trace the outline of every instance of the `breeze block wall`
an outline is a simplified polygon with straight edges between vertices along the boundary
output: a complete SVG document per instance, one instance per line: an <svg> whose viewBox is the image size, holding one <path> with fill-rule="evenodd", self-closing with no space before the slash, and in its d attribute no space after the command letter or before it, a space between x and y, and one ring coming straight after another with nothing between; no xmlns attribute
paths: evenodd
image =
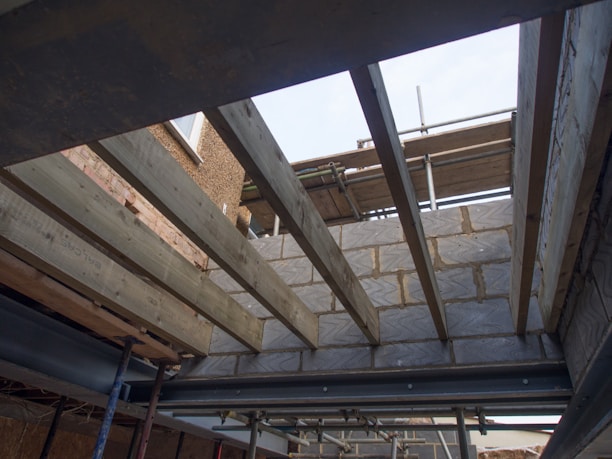
<svg viewBox="0 0 612 459"><path fill-rule="evenodd" d="M211 378L279 374L315 374L329 372L371 372L401 369L550 361L561 361L564 357L556 336L544 333L536 298L532 298L526 336L515 336L508 302L511 252L510 241L512 201L506 200L421 214L442 297L445 303L450 339L443 343L437 337L398 218L362 222L329 228L379 313L382 346L372 347L289 234L252 241L253 245L319 318L319 350L311 351L214 263L210 264L209 277L259 318L265 319L263 353L254 354L224 332L215 327L209 357L183 364L182 378Z"/></svg>

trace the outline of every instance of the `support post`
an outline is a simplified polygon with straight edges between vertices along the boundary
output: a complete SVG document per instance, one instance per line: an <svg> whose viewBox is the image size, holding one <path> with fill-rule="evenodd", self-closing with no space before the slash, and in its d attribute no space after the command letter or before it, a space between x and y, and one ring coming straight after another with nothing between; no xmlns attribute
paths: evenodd
<svg viewBox="0 0 612 459"><path fill-rule="evenodd" d="M221 459L222 455L223 447L223 440L218 440L215 444L214 459Z"/></svg>
<svg viewBox="0 0 612 459"><path fill-rule="evenodd" d="M138 459L144 459L154 419L162 385L166 367L166 363L160 361L154 385L152 389L145 422L136 457Z"/></svg>
<svg viewBox="0 0 612 459"><path fill-rule="evenodd" d="M458 438L460 451L460 455L461 459L469 459L467 432L465 424L464 412L462 408L458 408L456 411L457 426L458 434Z"/></svg>
<svg viewBox="0 0 612 459"><path fill-rule="evenodd" d="M394 435L392 438L392 444L391 459L396 459L397 457L397 446L398 442L397 439L397 435Z"/></svg>
<svg viewBox="0 0 612 459"><path fill-rule="evenodd" d="M182 431L181 431L179 436L176 453L175 455L175 459L179 459L181 452L184 440L185 433Z"/></svg>
<svg viewBox="0 0 612 459"><path fill-rule="evenodd" d="M53 442L61 417L66 401L66 397L62 396L60 399L57 407L44 444L43 449L40 456L40 459L45 459L47 458Z"/></svg>
<svg viewBox="0 0 612 459"><path fill-rule="evenodd" d="M135 339L131 336L126 338L121 359L119 364L108 400L104 417L98 436L92 457L92 459L102 459L106 443L110 430L120 392L128 365L131 352Z"/></svg>
<svg viewBox="0 0 612 459"><path fill-rule="evenodd" d="M417 85L417 96L418 100L419 112L421 123L421 134L428 134L428 131L426 127L424 115L424 111L422 99L421 90L419 85Z"/></svg>
<svg viewBox="0 0 612 459"><path fill-rule="evenodd" d="M133 433L128 451L126 458L129 459L133 459L136 451L136 446L138 442L140 435L142 431L143 424L142 420L139 419L135 425Z"/></svg>
<svg viewBox="0 0 612 459"><path fill-rule="evenodd" d="M251 422L251 429L249 447L248 455L248 459L255 459L256 457L257 438L258 432L259 421L257 415L254 415Z"/></svg>
<svg viewBox="0 0 612 459"><path fill-rule="evenodd" d="M429 154L424 155L424 161L426 172L427 184L430 202L430 209L433 211L437 210L437 204L436 200L434 183L433 179L433 175L431 159Z"/></svg>

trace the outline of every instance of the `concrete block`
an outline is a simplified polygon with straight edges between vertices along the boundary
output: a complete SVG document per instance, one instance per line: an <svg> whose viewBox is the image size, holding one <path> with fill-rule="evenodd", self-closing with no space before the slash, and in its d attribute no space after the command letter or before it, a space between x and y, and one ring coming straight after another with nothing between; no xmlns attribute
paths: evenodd
<svg viewBox="0 0 612 459"><path fill-rule="evenodd" d="M574 387L578 387L582 377L582 373L588 362L588 357L581 338L581 331L572 320L568 326L565 338L563 342L563 348L566 362L571 379Z"/></svg>
<svg viewBox="0 0 612 459"><path fill-rule="evenodd" d="M446 307L447 325L450 337L487 335L507 333L513 333L514 329L508 301L507 299L490 299L481 303L473 302L449 304Z"/></svg>
<svg viewBox="0 0 612 459"><path fill-rule="evenodd" d="M277 352L275 353L268 353L241 355L238 364L238 374L277 373L281 373L294 372L298 371L300 363L300 352Z"/></svg>
<svg viewBox="0 0 612 459"><path fill-rule="evenodd" d="M612 238L601 238L595 255L594 255L591 269L593 274L594 282L600 295L600 299L604 306L609 320L612 320ZM608 235L612 234L612 218L606 229Z"/></svg>
<svg viewBox="0 0 612 459"><path fill-rule="evenodd" d="M543 330L544 328L542 317L540 309L538 302L537 297L533 296L530 299L527 322L526 326L526 330L529 331Z"/></svg>
<svg viewBox="0 0 612 459"><path fill-rule="evenodd" d="M255 316L259 318L269 318L273 316L266 308L248 293L244 292L243 293L233 294L231 295L233 299L243 306L245 309Z"/></svg>
<svg viewBox="0 0 612 459"><path fill-rule="evenodd" d="M428 306L422 305L414 306L384 310L379 312L381 338L382 342L405 341L412 340L433 339L437 338L437 334Z"/></svg>
<svg viewBox="0 0 612 459"><path fill-rule="evenodd" d="M477 295L477 291L472 269L471 267L462 267L436 272L436 278L442 299L446 301L475 298ZM425 303L425 297L417 273L411 273L404 276L404 290L407 303Z"/></svg>
<svg viewBox="0 0 612 459"><path fill-rule="evenodd" d="M419 459L438 459L445 456L436 456L435 445L429 444L431 445L421 445L416 444L416 445L409 445L410 458L415 457ZM461 456L453 456L455 459Z"/></svg>
<svg viewBox="0 0 612 459"><path fill-rule="evenodd" d="M375 263L375 249L371 248L365 248L367 249L353 250L345 252L344 255L356 276L370 276L373 274Z"/></svg>
<svg viewBox="0 0 612 459"><path fill-rule="evenodd" d="M496 295L509 295L510 285L511 266L510 262L503 262L505 263L485 264L481 266L485 285L485 293L487 296Z"/></svg>
<svg viewBox="0 0 612 459"><path fill-rule="evenodd" d="M265 321L264 326L264 330L262 346L264 351L273 350L297 349L308 348L296 335L277 319L270 319Z"/></svg>
<svg viewBox="0 0 612 459"><path fill-rule="evenodd" d="M319 371L329 371L365 369L371 368L371 351L369 347L359 347L357 348L345 348L321 349L314 351L304 351L302 368L304 372Z"/></svg>
<svg viewBox="0 0 612 459"><path fill-rule="evenodd" d="M469 263L470 262L485 262L510 258L511 254L510 242L509 237L507 232L503 230L497 230L465 235L453 236L442 238L438 238L438 252L443 263L448 265Z"/></svg>
<svg viewBox="0 0 612 459"><path fill-rule="evenodd" d="M386 245L401 242L403 241L403 231L398 218L390 218L390 219L366 221L342 226L342 250L380 245Z"/></svg>
<svg viewBox="0 0 612 459"><path fill-rule="evenodd" d="M422 212L420 215L426 237L432 237L443 236L462 233L462 215L459 207L452 208L428 212Z"/></svg>
<svg viewBox="0 0 612 459"><path fill-rule="evenodd" d="M580 336L582 340L587 359L590 360L601 342L608 329L609 325L606 308L601 302L601 298L594 282L590 280L585 283L584 288L578 300L573 318L574 326L580 331Z"/></svg>
<svg viewBox="0 0 612 459"><path fill-rule="evenodd" d="M319 346L361 344L366 344L369 342L361 330L347 312L337 314L327 314L319 316Z"/></svg>
<svg viewBox="0 0 612 459"><path fill-rule="evenodd" d="M279 236L268 237L250 240L251 245L255 248L262 257L267 260L281 259L282 235L277 235Z"/></svg>
<svg viewBox="0 0 612 459"><path fill-rule="evenodd" d="M389 245L379 247L380 273L395 272L400 270L411 271L415 270L414 262L408 246L405 242L399 244Z"/></svg>
<svg viewBox="0 0 612 459"><path fill-rule="evenodd" d="M186 362L183 363L180 371L181 379L218 377L233 376L236 368L236 364L238 357L234 355L228 355L226 356L208 356L198 361L190 362L186 364Z"/></svg>
<svg viewBox="0 0 612 459"><path fill-rule="evenodd" d="M218 327L214 326L212 335L211 340L210 349L210 353L222 353L245 352L249 351L249 349L234 338Z"/></svg>
<svg viewBox="0 0 612 459"><path fill-rule="evenodd" d="M450 346L446 343L439 341L426 341L424 342L406 343L385 345L379 346L374 349L374 365L376 369L387 368L405 368L450 365L451 361L450 352Z"/></svg>
<svg viewBox="0 0 612 459"><path fill-rule="evenodd" d="M562 346L558 336L555 334L542 334L541 337L544 348L545 354L547 359L556 360L564 360L565 358Z"/></svg>
<svg viewBox="0 0 612 459"><path fill-rule="evenodd" d="M478 363L515 362L538 360L542 359L538 337L534 335L520 336L458 339L453 340L453 346L456 362L458 365Z"/></svg>
<svg viewBox="0 0 612 459"><path fill-rule="evenodd" d="M415 270L414 262L407 243L401 243L387 246L382 246L379 248L380 268L381 273L387 272L406 271L411 271ZM431 240L427 240L427 243L429 254L433 262L434 252L435 252Z"/></svg>
<svg viewBox="0 0 612 459"><path fill-rule="evenodd" d="M302 258L295 258L284 260L274 261L270 263L271 266L288 285L304 284L312 282L313 276L312 278L313 267L309 259L304 257Z"/></svg>
<svg viewBox="0 0 612 459"><path fill-rule="evenodd" d="M239 292L245 290L238 283L223 270L212 270L209 275L210 279L220 287L227 292Z"/></svg>
<svg viewBox="0 0 612 459"><path fill-rule="evenodd" d="M374 306L386 306L402 304L401 292L398 277L395 275L389 275L376 278L366 278L361 280L362 285Z"/></svg>
<svg viewBox="0 0 612 459"><path fill-rule="evenodd" d="M316 313L323 312L328 312L332 310L333 295L331 290L325 283L318 283L320 284L315 284L297 287L293 289L296 294L308 307L312 311Z"/></svg>
<svg viewBox="0 0 612 459"><path fill-rule="evenodd" d="M472 227L475 230L482 230L505 227L512 224L513 203L512 199L505 199L486 203L469 205L467 207Z"/></svg>
<svg viewBox="0 0 612 459"><path fill-rule="evenodd" d="M291 234L286 234L283 236L282 258L304 257L305 255L303 251L295 239ZM337 244L340 245L341 226L336 226L332 227L327 228Z"/></svg>
<svg viewBox="0 0 612 459"><path fill-rule="evenodd" d="M285 234L283 237L282 258L304 257L305 256L304 252L295 240L295 238L290 234Z"/></svg>
<svg viewBox="0 0 612 459"><path fill-rule="evenodd" d="M478 454L477 447L474 445L468 445L468 459L478 459ZM458 445L448 445L449 451L453 458L461 458L460 450ZM446 455L442 446L440 445L435 445L436 453L436 458L445 458Z"/></svg>

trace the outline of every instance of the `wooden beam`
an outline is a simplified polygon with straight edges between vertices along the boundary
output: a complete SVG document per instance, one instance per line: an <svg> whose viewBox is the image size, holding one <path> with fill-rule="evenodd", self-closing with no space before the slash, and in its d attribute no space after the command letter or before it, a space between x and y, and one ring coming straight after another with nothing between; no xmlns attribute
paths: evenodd
<svg viewBox="0 0 612 459"><path fill-rule="evenodd" d="M61 154L57 153L14 165L0 171L0 175L22 189L46 207L50 207L73 225L148 277L152 278L190 307L217 325L251 350L259 353L262 349L263 322L247 311L191 263L175 250L127 209L109 195L77 167Z"/></svg>
<svg viewBox="0 0 612 459"><path fill-rule="evenodd" d="M434 0L430 2L329 0L270 0L263 3L238 0L187 2L147 1L145 12L141 3L121 0L90 0L86 4L73 0L56 0L52 2L33 2L13 12L0 16L0 84L3 102L0 107L0 165L5 165L136 129L197 111L204 107L214 107L339 72L538 17L586 3L591 0L516 0L512 2Z"/></svg>
<svg viewBox="0 0 612 459"><path fill-rule="evenodd" d="M513 215L510 305L515 329L518 334L525 333L539 233L544 190L551 135L551 131L564 24L564 14L556 14L522 24L520 30L519 55L519 80L516 133L516 146L513 171Z"/></svg>
<svg viewBox="0 0 612 459"><path fill-rule="evenodd" d="M119 337L128 336L135 336L139 342L134 344L133 351L140 356L155 360L165 360L178 363L180 359L179 355L169 347L157 341L147 334L136 328L65 286L0 248L0 283L5 285L33 299L101 336L122 346L125 344Z"/></svg>
<svg viewBox="0 0 612 459"><path fill-rule="evenodd" d="M367 338L371 344L380 344L380 336L378 314L366 293L325 224L265 123L251 99L212 109L205 111L205 115L256 184L261 193L266 199L289 231Z"/></svg>
<svg viewBox="0 0 612 459"><path fill-rule="evenodd" d="M508 119L465 128L450 130L446 132L417 137L402 142L405 158L412 158L421 157L425 154L436 154L456 150L473 148L474 146L503 141L511 138L511 121ZM295 171L326 165L332 162L339 163L347 168L363 168L373 166L380 163L375 147L369 147L332 155L295 162L291 164Z"/></svg>
<svg viewBox="0 0 612 459"><path fill-rule="evenodd" d="M316 348L318 340L318 319L287 285L257 251L239 232L221 211L154 137L146 130L140 130L90 144L91 148L162 212L165 216L273 314L311 348Z"/></svg>
<svg viewBox="0 0 612 459"><path fill-rule="evenodd" d="M207 323L186 312L180 302L166 292L153 287L111 260L101 252L49 217L5 186L0 184L0 247L20 258L33 266L122 315L143 325L154 333L198 355L207 355L213 328Z"/></svg>
<svg viewBox="0 0 612 459"><path fill-rule="evenodd" d="M567 107L570 111L565 117L566 125L554 132L563 132L557 140L560 145L559 165L556 176L556 182L548 185L554 190L544 256L542 279L538 297L546 330L550 332L556 331L576 262L594 194L599 179L604 158L609 152L612 127L612 60L610 56L612 29L609 22L612 17L612 2L608 1L580 8L575 17L579 26L572 29L570 54L576 55L566 76L573 79L569 85L569 95L560 111Z"/></svg>
<svg viewBox="0 0 612 459"><path fill-rule="evenodd" d="M427 245L419 211L418 203L398 136L379 64L373 64L352 70L350 73L377 151L385 175L414 261L421 285L426 298L433 321L440 339L448 339L444 306L441 299Z"/></svg>

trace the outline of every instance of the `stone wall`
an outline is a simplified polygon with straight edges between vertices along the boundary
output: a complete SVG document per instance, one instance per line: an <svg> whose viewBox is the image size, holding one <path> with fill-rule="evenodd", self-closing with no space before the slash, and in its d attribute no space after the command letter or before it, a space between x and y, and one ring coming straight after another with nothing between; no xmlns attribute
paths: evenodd
<svg viewBox="0 0 612 459"><path fill-rule="evenodd" d="M289 234L252 241L253 245L319 318L319 350L311 351L224 272L211 262L210 278L257 316L265 320L263 352L256 356L224 332L215 327L209 357L184 365L183 377L225 377L246 375L370 371L432 367L449 367L564 360L556 337L544 333L536 299L532 297L527 334L521 338L514 334L509 305L511 200L460 207L421 214L442 297L445 302L450 339L443 343L437 337L398 218L362 222L329 228L379 312L382 346L372 347Z"/></svg>

